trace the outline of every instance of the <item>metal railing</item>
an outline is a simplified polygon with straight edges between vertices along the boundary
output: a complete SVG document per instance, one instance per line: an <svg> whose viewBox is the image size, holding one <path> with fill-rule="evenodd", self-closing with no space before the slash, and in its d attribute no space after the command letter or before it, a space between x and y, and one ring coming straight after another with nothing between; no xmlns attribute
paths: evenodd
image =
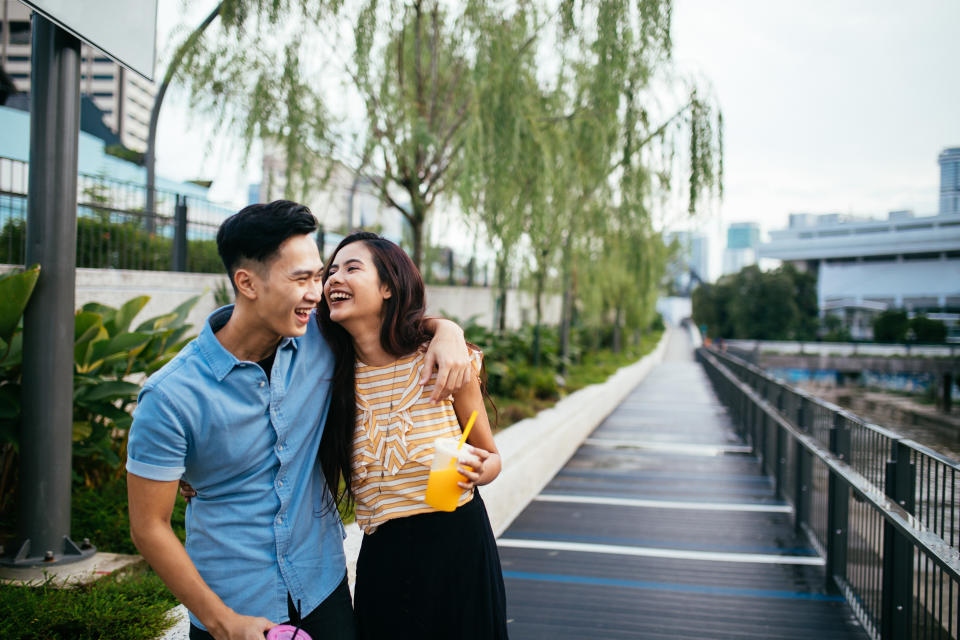
<svg viewBox="0 0 960 640"><path fill-rule="evenodd" d="M232 211L207 201L167 190L157 190L156 212L145 212L145 188L139 184L81 173L78 178L77 243L77 267L208 272L221 272L222 268L215 246L215 236L219 223ZM25 259L27 203L28 163L0 156L0 264L23 264Z"/></svg>
<svg viewBox="0 0 960 640"><path fill-rule="evenodd" d="M887 640L958 638L960 629L960 554L957 549L960 465L921 445L866 422L840 408L781 383L754 366L728 354L700 348L697 353L721 401L727 406L735 427L760 458L764 472L773 477L778 495L793 506L797 530L805 533L826 560L827 588L843 593L870 636Z"/></svg>

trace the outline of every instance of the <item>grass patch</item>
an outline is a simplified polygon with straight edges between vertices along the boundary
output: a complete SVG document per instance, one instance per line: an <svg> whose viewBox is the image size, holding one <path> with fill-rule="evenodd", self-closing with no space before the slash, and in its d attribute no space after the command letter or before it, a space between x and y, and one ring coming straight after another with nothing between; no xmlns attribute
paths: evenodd
<svg viewBox="0 0 960 640"><path fill-rule="evenodd" d="M177 602L152 570L142 568L103 578L90 585L67 589L56 589L47 582L28 587L0 585L0 637L5 639L44 640L151 640L171 626L167 613Z"/></svg>

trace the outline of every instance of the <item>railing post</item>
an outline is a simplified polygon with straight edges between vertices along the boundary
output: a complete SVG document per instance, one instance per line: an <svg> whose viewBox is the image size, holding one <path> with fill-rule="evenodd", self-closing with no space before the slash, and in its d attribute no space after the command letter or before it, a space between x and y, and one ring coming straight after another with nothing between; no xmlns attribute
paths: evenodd
<svg viewBox="0 0 960 640"><path fill-rule="evenodd" d="M838 592L839 582L845 580L848 537L849 503L849 488L844 480L832 470L829 475L828 488L828 512L826 574L826 588L832 593ZM848 461L850 456L850 433L841 413L834 413L834 426L830 429L830 451L843 461Z"/></svg>
<svg viewBox="0 0 960 640"><path fill-rule="evenodd" d="M803 524L809 520L810 504L810 494L809 489L812 478L812 461L811 456L801 444L797 441L794 455L795 477L794 499L795 511L795 528L798 533L801 531ZM800 396L797 410L796 421L797 428L803 432L808 432L808 427L806 423L805 398Z"/></svg>
<svg viewBox="0 0 960 640"><path fill-rule="evenodd" d="M883 576L881 616L881 639L892 640L909 637L912 611L913 561L913 544L885 519L884 524L884 548L882 572ZM914 513L915 479L915 466L910 459L910 448L898 440L892 443L891 452L894 458L886 463L885 494L910 513Z"/></svg>
<svg viewBox="0 0 960 640"><path fill-rule="evenodd" d="M775 485L776 495L783 500L785 494L784 485L786 433L778 421L772 421L775 432L776 441L775 458L774 462L775 480ZM785 390L782 385L777 385L776 407L779 415L783 417L783 409Z"/></svg>
<svg viewBox="0 0 960 640"><path fill-rule="evenodd" d="M174 230L172 264L172 271L185 272L187 271L186 261L187 257L187 211L186 196L180 194L176 194L174 217Z"/></svg>

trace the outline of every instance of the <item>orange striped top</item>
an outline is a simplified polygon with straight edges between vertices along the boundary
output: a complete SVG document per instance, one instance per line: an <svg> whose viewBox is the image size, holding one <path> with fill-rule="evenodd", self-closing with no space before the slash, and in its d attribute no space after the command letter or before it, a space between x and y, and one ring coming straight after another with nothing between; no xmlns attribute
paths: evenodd
<svg viewBox="0 0 960 640"><path fill-rule="evenodd" d="M434 448L434 439L442 437L459 437L462 433L450 398L430 404L429 397L434 387L435 373L424 387L418 386L427 348L425 344L417 352L384 366L369 366L357 361L355 370L356 384L357 418L354 435L352 466L356 521L364 533L372 533L376 527L390 519L435 511L424 500ZM472 349L472 364L479 374L483 353ZM464 504L473 498L471 490L462 492L458 505Z"/></svg>

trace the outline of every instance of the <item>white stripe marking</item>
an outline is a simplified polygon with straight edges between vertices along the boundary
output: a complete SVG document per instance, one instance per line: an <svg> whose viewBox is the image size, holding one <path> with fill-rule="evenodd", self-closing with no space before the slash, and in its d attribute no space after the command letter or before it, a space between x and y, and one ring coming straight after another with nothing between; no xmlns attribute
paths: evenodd
<svg viewBox="0 0 960 640"><path fill-rule="evenodd" d="M535 501L565 503L591 504L645 508L679 509L692 510L782 513L792 513L791 508L787 505L699 502L620 498L572 495L568 494L540 494L534 498Z"/></svg>
<svg viewBox="0 0 960 640"><path fill-rule="evenodd" d="M654 557L686 560L767 564L777 564L819 566L824 566L825 562L822 558L815 556L790 556L767 554L712 552L615 545L500 538L497 545L501 547L611 554L629 556Z"/></svg>
<svg viewBox="0 0 960 640"><path fill-rule="evenodd" d="M583 444L597 447L617 449L643 449L666 452L681 453L692 455L711 456L718 456L726 454L748 454L752 452L751 447L744 445L722 445L679 443L632 440L623 440L603 438L587 438Z"/></svg>

